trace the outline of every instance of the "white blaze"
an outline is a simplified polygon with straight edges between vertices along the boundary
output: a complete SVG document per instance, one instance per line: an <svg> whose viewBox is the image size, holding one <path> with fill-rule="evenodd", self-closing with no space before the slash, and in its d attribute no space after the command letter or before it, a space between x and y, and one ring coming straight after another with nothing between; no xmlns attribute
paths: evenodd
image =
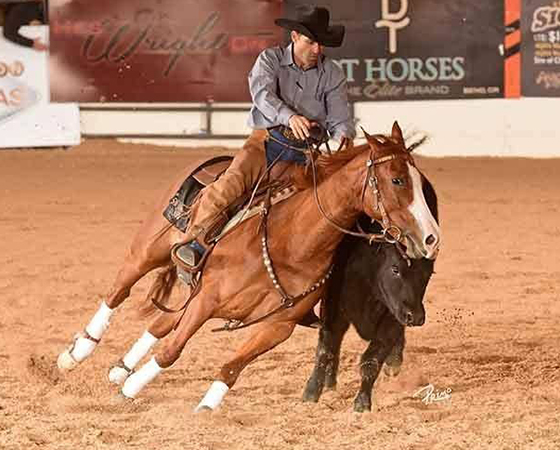
<svg viewBox="0 0 560 450"><path fill-rule="evenodd" d="M413 184L413 200L408 208L410 212L415 219L419 226L420 231L419 242L417 242L414 236L410 236L413 240L416 247L421 252L423 257L430 259L434 259L437 255L441 239L439 227L426 202L422 188L422 178L420 173L416 167L408 163L410 176ZM426 240L431 234L434 239L430 244L426 244Z"/></svg>

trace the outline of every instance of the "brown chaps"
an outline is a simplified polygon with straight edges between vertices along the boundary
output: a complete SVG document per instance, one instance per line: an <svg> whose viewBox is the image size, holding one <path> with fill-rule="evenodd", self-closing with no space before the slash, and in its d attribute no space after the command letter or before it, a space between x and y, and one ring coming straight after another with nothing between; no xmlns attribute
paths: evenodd
<svg viewBox="0 0 560 450"><path fill-rule="evenodd" d="M237 153L228 169L221 175L219 179L209 185L202 190L199 198L191 210L191 218L182 243L189 242L198 237L205 234L208 228L222 211L254 186L266 169L265 141L268 134L266 130L254 130L245 143L241 150Z"/></svg>

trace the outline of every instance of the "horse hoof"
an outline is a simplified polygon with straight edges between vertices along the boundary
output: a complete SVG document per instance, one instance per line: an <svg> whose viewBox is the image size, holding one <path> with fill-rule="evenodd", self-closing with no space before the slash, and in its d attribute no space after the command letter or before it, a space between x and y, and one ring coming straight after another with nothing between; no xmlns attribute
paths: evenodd
<svg viewBox="0 0 560 450"><path fill-rule="evenodd" d="M203 413L210 413L214 410L213 409L206 405L199 405L194 409L194 413L196 414Z"/></svg>
<svg viewBox="0 0 560 450"><path fill-rule="evenodd" d="M57 361L57 365L60 370L68 370L68 371L72 370L77 367L78 363L72 356L69 348L62 353L58 356Z"/></svg>
<svg viewBox="0 0 560 450"><path fill-rule="evenodd" d="M112 397L110 398L109 403L113 405L122 405L133 404L135 400L132 398L127 397L120 391Z"/></svg>
<svg viewBox="0 0 560 450"><path fill-rule="evenodd" d="M122 367L118 367L116 366L111 368L108 374L108 378L110 382L114 384L119 385L125 382L128 377L130 373L129 371Z"/></svg>

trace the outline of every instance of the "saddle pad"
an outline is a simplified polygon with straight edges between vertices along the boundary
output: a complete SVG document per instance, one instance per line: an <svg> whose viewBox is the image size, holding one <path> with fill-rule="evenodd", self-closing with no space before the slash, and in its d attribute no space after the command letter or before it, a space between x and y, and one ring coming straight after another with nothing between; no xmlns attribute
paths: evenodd
<svg viewBox="0 0 560 450"><path fill-rule="evenodd" d="M215 238L216 242L233 229L245 221L261 212L264 206L263 201L260 201L250 208L249 209L243 208L232 217L223 228L219 235ZM272 194L270 202L271 206L279 203L294 195L298 190L295 186L290 185Z"/></svg>

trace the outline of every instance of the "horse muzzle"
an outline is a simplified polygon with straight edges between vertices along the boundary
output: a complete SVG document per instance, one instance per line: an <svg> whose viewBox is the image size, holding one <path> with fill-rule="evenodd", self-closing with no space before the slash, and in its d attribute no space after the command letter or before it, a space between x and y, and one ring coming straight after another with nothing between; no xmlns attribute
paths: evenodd
<svg viewBox="0 0 560 450"><path fill-rule="evenodd" d="M425 258L431 260L435 260L439 253L441 239L439 233L433 232L419 240L408 234L405 239L406 240L407 256L413 259Z"/></svg>

